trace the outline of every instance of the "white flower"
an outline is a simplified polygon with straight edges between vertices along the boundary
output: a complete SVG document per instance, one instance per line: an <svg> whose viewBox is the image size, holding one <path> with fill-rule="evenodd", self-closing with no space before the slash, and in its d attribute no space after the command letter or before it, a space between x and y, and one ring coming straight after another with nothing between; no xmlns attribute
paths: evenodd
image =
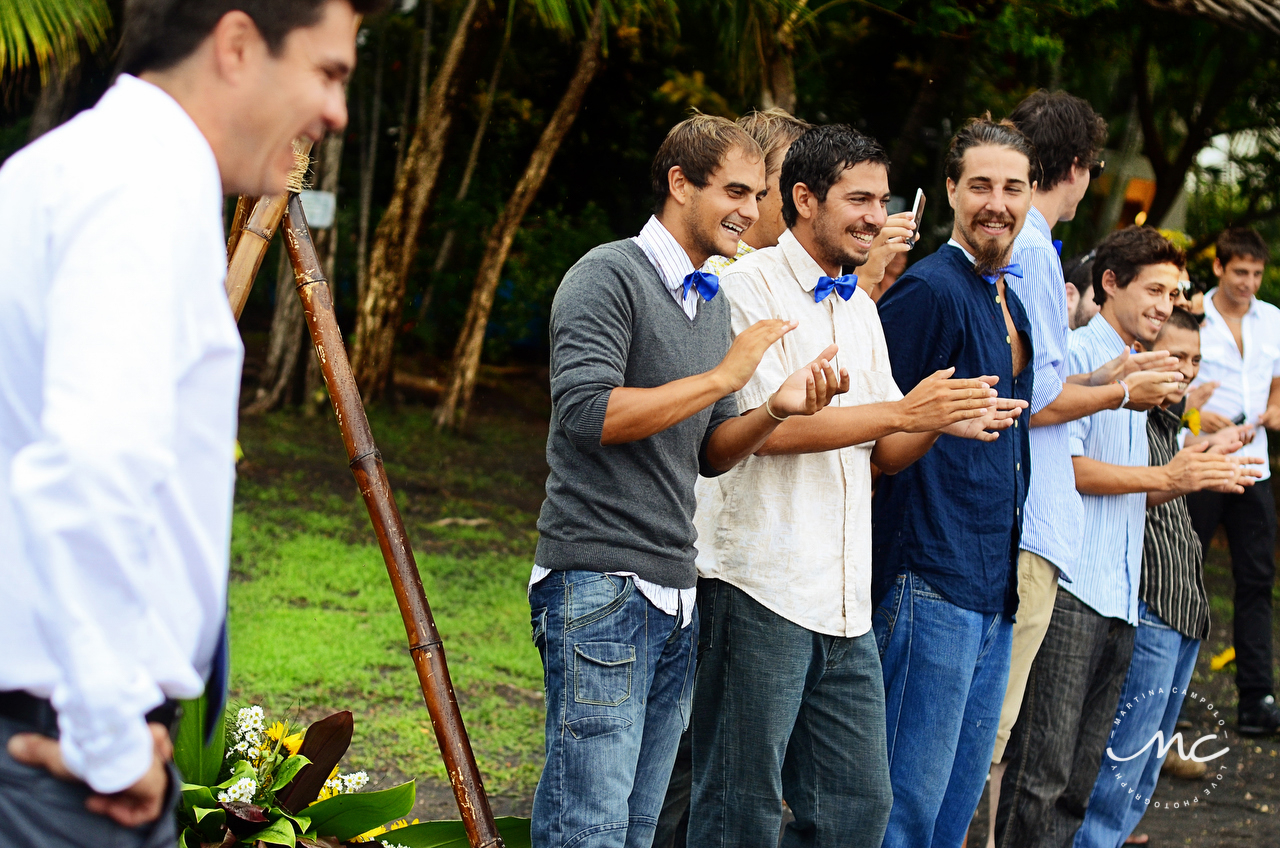
<svg viewBox="0 0 1280 848"><path fill-rule="evenodd" d="M252 778L247 777L239 779L234 785L218 794L217 800L221 802L230 802L251 803L257 791L257 782Z"/></svg>
<svg viewBox="0 0 1280 848"><path fill-rule="evenodd" d="M364 788L368 782L368 775L363 771L359 771L354 773L343 775L339 777L343 784L342 793L347 794L358 792Z"/></svg>
<svg viewBox="0 0 1280 848"><path fill-rule="evenodd" d="M394 843L389 842L385 840L380 840L385 848L407 848L407 846L401 845Z"/></svg>

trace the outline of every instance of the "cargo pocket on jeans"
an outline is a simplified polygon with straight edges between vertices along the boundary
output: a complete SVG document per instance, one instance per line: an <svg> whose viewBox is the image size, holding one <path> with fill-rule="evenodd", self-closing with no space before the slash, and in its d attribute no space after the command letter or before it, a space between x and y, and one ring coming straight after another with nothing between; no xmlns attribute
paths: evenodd
<svg viewBox="0 0 1280 848"><path fill-rule="evenodd" d="M573 671L573 699L568 705L566 727L576 739L581 740L625 730L632 725L629 715L633 671L635 663L635 648L632 644L609 642L584 642L574 644Z"/></svg>
<svg viewBox="0 0 1280 848"><path fill-rule="evenodd" d="M635 658L635 648L631 644L607 642L587 642L574 644L574 698L577 703L611 707L619 706L630 697L632 674Z"/></svg>

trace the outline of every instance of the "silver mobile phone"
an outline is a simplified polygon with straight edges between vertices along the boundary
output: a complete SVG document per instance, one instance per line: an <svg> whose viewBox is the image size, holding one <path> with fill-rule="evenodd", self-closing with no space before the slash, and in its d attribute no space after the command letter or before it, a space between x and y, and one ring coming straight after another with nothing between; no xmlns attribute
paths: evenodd
<svg viewBox="0 0 1280 848"><path fill-rule="evenodd" d="M917 189L913 205L913 220L916 226L915 232L908 242L913 248L920 238L921 230L920 225L921 217L925 203L925 196L922 189Z"/></svg>

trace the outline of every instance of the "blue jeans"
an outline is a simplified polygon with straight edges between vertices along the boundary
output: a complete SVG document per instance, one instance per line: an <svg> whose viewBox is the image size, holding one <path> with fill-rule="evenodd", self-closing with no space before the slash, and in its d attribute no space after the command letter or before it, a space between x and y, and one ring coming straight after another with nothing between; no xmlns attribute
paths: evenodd
<svg viewBox="0 0 1280 848"><path fill-rule="evenodd" d="M1160 756L1159 741L1151 743L1156 734L1168 745L1175 732L1176 721L1194 669L1200 641L1186 637L1167 625L1141 601L1133 653L1108 743L1108 751L1120 757L1131 757L1148 745L1147 749L1131 760L1118 761L1108 754L1104 756L1081 826L1074 839L1073 848L1115 848L1121 846L1145 813L1158 779L1164 756ZM1194 740L1187 740L1185 752Z"/></svg>
<svg viewBox="0 0 1280 848"><path fill-rule="evenodd" d="M689 719L698 623L681 629L679 617L660 612L636 589L633 579L583 571L554 571L530 589L533 638L543 660L546 701L546 761L534 798L532 821L533 848L649 848L681 734Z"/></svg>
<svg viewBox="0 0 1280 848"><path fill-rule="evenodd" d="M894 802L883 844L887 848L959 847L963 842L985 785L1007 682L1012 642L1012 623L1008 615L976 613L948 602L915 573L901 574L874 614L872 623L881 655L886 694L887 746Z"/></svg>
<svg viewBox="0 0 1280 848"><path fill-rule="evenodd" d="M879 846L892 802L884 734L884 690L874 636L838 637L813 632L776 614L733 585L717 580L699 581L701 633L692 725L693 781L687 844L699 848L778 848L784 795L796 819L788 823L780 844L784 847L850 848Z"/></svg>

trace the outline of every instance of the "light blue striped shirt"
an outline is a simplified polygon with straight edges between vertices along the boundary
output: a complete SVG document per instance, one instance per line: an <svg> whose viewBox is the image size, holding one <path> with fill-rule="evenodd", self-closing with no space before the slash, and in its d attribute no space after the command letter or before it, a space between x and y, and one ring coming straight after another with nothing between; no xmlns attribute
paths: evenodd
<svg viewBox="0 0 1280 848"><path fill-rule="evenodd" d="M1073 582L1060 585L1103 616L1122 619L1136 627L1146 508L1146 493L1104 496L1082 495L1084 519ZM1068 424L1070 453L1113 465L1148 466L1147 413L1123 409L1103 410ZM1127 345L1103 316L1097 315L1087 325L1071 333L1069 341L1069 365L1073 374L1091 371L1121 354Z"/></svg>
<svg viewBox="0 0 1280 848"><path fill-rule="evenodd" d="M1067 360L1068 327L1064 279L1058 254L1052 243L1050 226L1042 214L1032 206L1013 247L1011 261L1022 266L1023 278L1006 276L1006 284L1012 287L1028 314L1032 330L1034 376L1032 397L1027 419L1050 404L1059 396L1069 371ZM1031 478L1024 510L1020 547L1041 556L1057 567L1063 580L1072 581L1084 515L1081 497L1075 487L1067 423L1031 427L1029 433L1031 456Z"/></svg>
<svg viewBox="0 0 1280 848"><path fill-rule="evenodd" d="M684 248L656 217L651 215L638 236L632 239L638 245L658 271L669 292L691 320L696 317L699 294L694 286L684 291L683 282L686 276L696 270Z"/></svg>

